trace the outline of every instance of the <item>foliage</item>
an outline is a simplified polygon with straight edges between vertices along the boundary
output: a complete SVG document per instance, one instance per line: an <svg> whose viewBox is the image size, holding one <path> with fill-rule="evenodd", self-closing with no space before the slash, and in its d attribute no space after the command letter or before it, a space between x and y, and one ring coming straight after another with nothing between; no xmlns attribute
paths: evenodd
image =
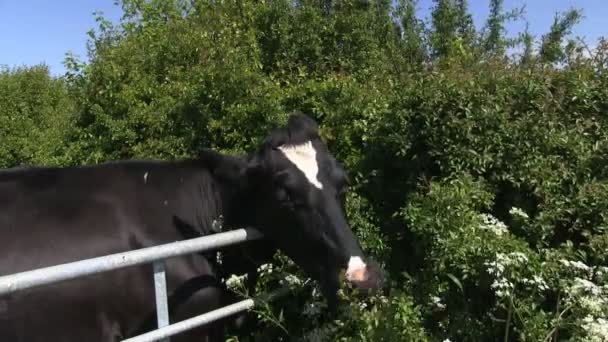
<svg viewBox="0 0 608 342"><path fill-rule="evenodd" d="M346 203L349 219L365 250L386 267L388 280L384 292L365 297L346 288L341 292L344 302L336 317L328 317L318 291L291 262L278 254L273 268L265 265L255 293L271 290L288 281L294 293L255 312L253 326L230 330L234 341L298 340L357 341L469 341L488 340L521 341L605 341L608 310L608 79L608 44L602 39L594 50L568 36L582 13L576 9L557 16L553 27L537 43L527 30L514 38L505 36L505 23L522 17L520 9L504 10L502 1L491 1L489 20L481 30L474 28L466 1L435 0L430 21L416 18L417 1L228 1L159 1L123 0L124 18L115 25L98 16L99 27L89 33L89 62L66 56L67 75L52 79L43 65L0 72L0 166L7 167L28 164L74 165L124 158L177 158L195 155L202 146L233 153L251 151L273 125L284 121L288 112L298 108L316 118L332 152L344 162L353 184Z"/></svg>
<svg viewBox="0 0 608 342"><path fill-rule="evenodd" d="M541 58L546 62L558 62L564 59L564 50L561 45L565 36L570 33L572 28L581 18L581 13L578 11L573 9L560 16L556 16L549 32L543 38L540 52L539 53Z"/></svg>
<svg viewBox="0 0 608 342"><path fill-rule="evenodd" d="M71 162L66 155L71 147L64 143L73 132L68 131L74 119L74 100L68 96L65 84L60 80L51 78L46 66L34 66L0 70L0 135L2 139L0 143L0 167L8 167L17 165L40 164L58 165Z"/></svg>

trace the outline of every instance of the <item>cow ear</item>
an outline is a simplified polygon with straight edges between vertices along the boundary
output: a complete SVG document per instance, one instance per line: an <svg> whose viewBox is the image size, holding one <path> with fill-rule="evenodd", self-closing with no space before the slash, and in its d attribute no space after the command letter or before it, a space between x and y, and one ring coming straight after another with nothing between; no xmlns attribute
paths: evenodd
<svg viewBox="0 0 608 342"><path fill-rule="evenodd" d="M204 149L199 154L199 161L209 168L210 172L219 179L234 184L242 183L244 173L247 171L248 167L247 162L243 159L234 156L222 154L218 152L208 149Z"/></svg>

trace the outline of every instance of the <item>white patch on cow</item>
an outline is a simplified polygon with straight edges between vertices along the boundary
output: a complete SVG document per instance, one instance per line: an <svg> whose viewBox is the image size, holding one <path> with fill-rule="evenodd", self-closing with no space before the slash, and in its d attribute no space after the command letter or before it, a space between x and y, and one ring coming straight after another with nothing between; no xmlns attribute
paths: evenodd
<svg viewBox="0 0 608 342"><path fill-rule="evenodd" d="M312 145L311 141L298 145L284 145L279 147L279 149L298 169L302 171L311 184L320 189L324 188L322 184L318 179L318 174L319 170L316 158L316 151Z"/></svg>
<svg viewBox="0 0 608 342"><path fill-rule="evenodd" d="M144 184L147 184L147 180L149 173L147 172L146 171L143 177L144 181Z"/></svg>
<svg viewBox="0 0 608 342"><path fill-rule="evenodd" d="M367 264L366 266L365 262L358 256L351 256L349 260L346 272L346 277L349 281L354 282L360 282L365 281Z"/></svg>

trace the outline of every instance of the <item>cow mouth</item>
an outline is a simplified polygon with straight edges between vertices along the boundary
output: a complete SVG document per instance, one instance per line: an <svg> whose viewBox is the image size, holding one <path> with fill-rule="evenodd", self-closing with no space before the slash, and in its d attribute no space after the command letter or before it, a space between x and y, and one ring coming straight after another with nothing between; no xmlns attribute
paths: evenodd
<svg viewBox="0 0 608 342"><path fill-rule="evenodd" d="M347 281L354 287L358 289L367 291L377 289L381 287L382 279L382 273L380 268L375 262L369 262L365 263L360 257L355 256L350 258L347 268L344 275Z"/></svg>

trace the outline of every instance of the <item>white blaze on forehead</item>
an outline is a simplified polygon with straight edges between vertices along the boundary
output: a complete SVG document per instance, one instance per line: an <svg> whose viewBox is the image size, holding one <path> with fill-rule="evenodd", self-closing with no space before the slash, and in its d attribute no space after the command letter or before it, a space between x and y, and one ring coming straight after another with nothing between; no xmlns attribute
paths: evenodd
<svg viewBox="0 0 608 342"><path fill-rule="evenodd" d="M322 184L318 179L318 174L319 170L316 158L316 151L312 145L311 141L298 145L284 145L279 147L279 149L298 169L302 171L311 184L320 189L324 188Z"/></svg>
<svg viewBox="0 0 608 342"><path fill-rule="evenodd" d="M347 268L346 273L346 277L349 281L354 282L361 282L366 280L367 275L366 268L367 266L359 256L351 256Z"/></svg>

